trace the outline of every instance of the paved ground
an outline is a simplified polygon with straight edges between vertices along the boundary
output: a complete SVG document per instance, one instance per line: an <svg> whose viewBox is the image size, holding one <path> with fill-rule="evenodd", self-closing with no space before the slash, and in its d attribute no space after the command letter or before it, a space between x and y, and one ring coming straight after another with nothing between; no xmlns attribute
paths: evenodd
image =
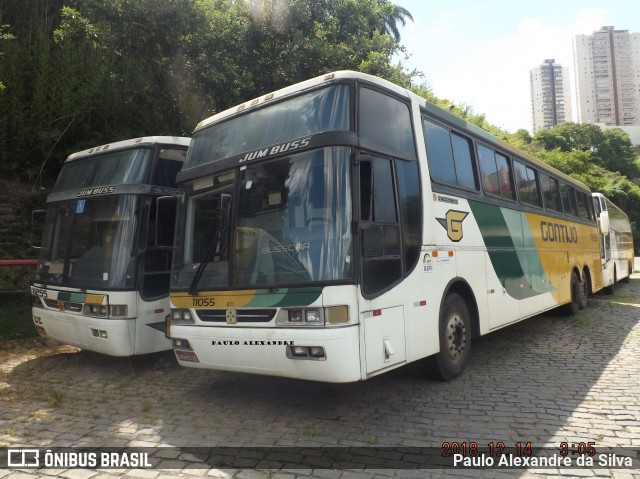
<svg viewBox="0 0 640 479"><path fill-rule="evenodd" d="M618 286L615 295L592 298L589 308L574 317L542 315L484 337L475 342L470 364L463 376L448 384L426 378L423 364L414 364L366 382L338 385L179 368L168 354L132 359L111 358L63 346L56 346L37 341L0 344L0 447L127 446L139 447L234 446L309 446L312 452L320 447L361 446L364 454L384 455L387 447L435 447L439 452L443 441L476 442L481 446L502 441L507 446L530 442L535 447L559 447L563 441L574 443L594 441L597 448L613 447L640 448L640 274L635 274L629 284ZM640 470L600 468L572 469L471 470L381 469L377 470L327 469L319 468L272 470L268 461L259 469L234 469L190 468L199 457L168 448L153 455L154 469L0 469L1 479L60 476L73 479L190 477L279 478L310 477L361 479L380 476L417 477L465 476L470 477L590 477L640 478Z"/></svg>

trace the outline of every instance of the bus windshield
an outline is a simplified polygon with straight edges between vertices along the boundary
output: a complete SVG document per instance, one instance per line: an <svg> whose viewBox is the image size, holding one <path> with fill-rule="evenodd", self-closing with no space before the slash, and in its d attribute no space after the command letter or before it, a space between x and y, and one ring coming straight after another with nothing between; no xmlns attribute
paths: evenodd
<svg viewBox="0 0 640 479"><path fill-rule="evenodd" d="M53 192L57 192L77 189L100 185L105 185L127 183L142 183L146 181L146 174L149 169L149 164L152 150L148 147L118 151L89 158L72 161L67 161L64 165L54 187Z"/></svg>
<svg viewBox="0 0 640 479"><path fill-rule="evenodd" d="M347 131L351 128L349 115L350 87L346 85L334 85L303 94L253 111L249 114L239 116L212 126L194 134L194 140L190 148L183 168L186 169L220 160L253 149L312 134L331 131Z"/></svg>
<svg viewBox="0 0 640 479"><path fill-rule="evenodd" d="M40 282L83 288L116 289L132 289L135 285L134 243L137 213L140 198L133 195L92 197L56 203L48 205L44 235L44 243L41 250L35 278Z"/></svg>
<svg viewBox="0 0 640 479"><path fill-rule="evenodd" d="M342 147L327 147L271 161L247 165L239 170L212 178L210 189L200 193L196 192L186 198L181 206L185 214L179 215L183 220L176 242L172 283L172 287L179 289L201 290L234 287L256 288L306 283L350 280L353 276L352 257L350 170L349 165L350 148Z"/></svg>

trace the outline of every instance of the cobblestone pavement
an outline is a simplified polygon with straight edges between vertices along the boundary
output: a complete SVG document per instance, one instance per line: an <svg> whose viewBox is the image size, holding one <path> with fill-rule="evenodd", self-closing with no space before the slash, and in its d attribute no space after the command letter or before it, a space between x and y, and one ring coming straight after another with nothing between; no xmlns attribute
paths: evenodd
<svg viewBox="0 0 640 479"><path fill-rule="evenodd" d="M597 448L614 447L640 448L640 275L636 273L628 284L618 286L613 296L596 295L587 309L572 318L551 314L541 315L476 340L468 368L461 377L450 383L435 382L425 375L423 363L416 363L365 382L341 385L180 368L168 353L136 358L113 358L37 340L0 343L0 447L68 447L307 446L311 447L359 446L375 452L383 446L440 447L443 441L487 443L501 441L508 446L530 442L535 447L559 447L560 443L595 442ZM384 476L405 477L591 477L640 478L638 469L591 468L575 469L505 469L439 470L391 469L367 470L322 468L270 470L268 463L249 469L191 468L198 459L177 449L163 449L155 455L156 467L149 469L0 469L0 479L66 476L70 479L200 477L268 478L321 477L331 479L361 479Z"/></svg>

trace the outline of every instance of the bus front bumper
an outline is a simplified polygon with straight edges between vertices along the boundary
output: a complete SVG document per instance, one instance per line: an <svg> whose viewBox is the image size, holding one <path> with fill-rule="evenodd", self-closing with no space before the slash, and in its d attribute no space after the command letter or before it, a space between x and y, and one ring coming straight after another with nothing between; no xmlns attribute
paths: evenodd
<svg viewBox="0 0 640 479"><path fill-rule="evenodd" d="M68 345L113 356L130 356L135 354L135 321L130 319L107 319L95 318L82 315L76 315L39 308L32 308L32 315L37 331L43 336Z"/></svg>
<svg viewBox="0 0 640 479"><path fill-rule="evenodd" d="M346 327L318 329L220 327L171 324L171 335L177 360L182 366L277 376L327 382L351 382L361 380L362 376L360 364L359 331L358 324Z"/></svg>

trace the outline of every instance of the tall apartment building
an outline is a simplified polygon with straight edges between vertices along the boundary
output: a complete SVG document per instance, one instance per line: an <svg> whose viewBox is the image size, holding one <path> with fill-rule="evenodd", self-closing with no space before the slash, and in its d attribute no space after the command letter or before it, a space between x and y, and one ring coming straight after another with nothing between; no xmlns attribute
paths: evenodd
<svg viewBox="0 0 640 479"><path fill-rule="evenodd" d="M554 59L546 59L543 64L530 70L530 78L531 100L533 134L542 129L552 128L558 124L572 121L571 98L569 88L569 71L567 67L560 64L556 64Z"/></svg>
<svg viewBox="0 0 640 479"><path fill-rule="evenodd" d="M574 57L578 114L579 121L583 123L596 123L612 126L640 125L640 33L630 34L628 30L615 30L613 26L605 26L591 35L576 35L574 39Z"/></svg>

